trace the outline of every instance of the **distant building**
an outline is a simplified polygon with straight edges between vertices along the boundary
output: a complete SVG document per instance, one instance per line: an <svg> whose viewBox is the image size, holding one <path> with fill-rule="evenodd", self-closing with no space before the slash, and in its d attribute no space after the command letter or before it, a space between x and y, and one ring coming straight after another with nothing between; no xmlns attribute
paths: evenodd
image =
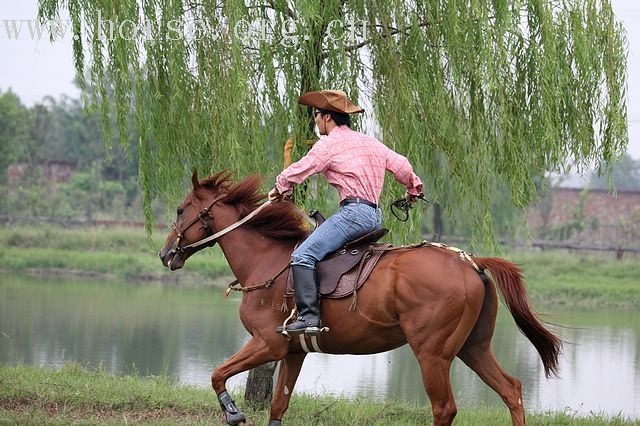
<svg viewBox="0 0 640 426"><path fill-rule="evenodd" d="M554 188L544 195L540 202L530 208L527 214L529 227L535 238L561 240L572 240L600 244L625 245L633 244L637 245L640 241L640 191L619 191L615 194L599 189Z"/></svg>
<svg viewBox="0 0 640 426"><path fill-rule="evenodd" d="M76 170L77 166L76 162L66 161L45 161L37 163L36 167L43 178L52 183L68 182L71 176ZM7 170L7 180L9 185L19 183L22 179L28 167L28 163L16 163L10 165Z"/></svg>

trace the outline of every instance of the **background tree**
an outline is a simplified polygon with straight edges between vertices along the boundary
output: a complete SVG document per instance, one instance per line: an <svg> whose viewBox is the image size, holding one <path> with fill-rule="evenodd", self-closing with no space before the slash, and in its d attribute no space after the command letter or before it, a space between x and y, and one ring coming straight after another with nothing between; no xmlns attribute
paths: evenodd
<svg viewBox="0 0 640 426"><path fill-rule="evenodd" d="M272 177L280 170L282 145L288 137L309 138L310 111L295 104L301 92L322 88L342 88L371 112L356 125L380 126L377 135L388 145L410 158L425 181L427 195L444 206L448 218L463 210L471 213L471 227L485 240L494 238L490 211L493 190L505 184L514 206L525 207L535 196L535 178L547 171L561 171L570 157L579 169L600 158L606 165L625 150L627 139L625 94L626 48L622 25L615 20L609 1L434 1L294 0L198 1L40 0L40 18L54 18L63 7L69 9L75 35L74 52L78 76L85 76L84 64L89 64L90 84L84 86L90 103L101 109L106 137L111 140L110 123L116 121L123 144L130 114L139 137L140 173L148 222L151 201L158 196L172 205L184 195L180 184L193 166L206 173L231 166L240 176L256 171ZM396 185L382 197L386 202L403 192ZM327 186L319 184L317 198L322 199ZM109 103L105 94L113 89L115 103Z"/></svg>
<svg viewBox="0 0 640 426"><path fill-rule="evenodd" d="M19 98L15 94L10 91L4 92L0 91L0 183L4 183L7 167L18 158L19 152L27 137L28 121L28 111L22 104Z"/></svg>
<svg viewBox="0 0 640 426"><path fill-rule="evenodd" d="M139 214L141 208L138 201L140 191L137 179L137 150L134 143L137 139L135 132L129 132L127 144L133 145L126 154L119 145L112 145L109 150L105 150L100 115L85 109L81 101L64 96L57 100L49 96L27 109L14 93L0 93L0 165L1 169L0 190L0 213L12 215L31 215L64 216L80 219L128 219ZM9 182L5 182L7 165L14 162L19 166Z"/></svg>

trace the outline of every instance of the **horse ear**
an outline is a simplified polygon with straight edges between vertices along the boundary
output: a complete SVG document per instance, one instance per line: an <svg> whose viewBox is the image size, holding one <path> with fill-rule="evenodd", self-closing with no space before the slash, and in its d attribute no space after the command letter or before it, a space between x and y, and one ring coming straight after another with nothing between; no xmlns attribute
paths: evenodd
<svg viewBox="0 0 640 426"><path fill-rule="evenodd" d="M200 184L198 178L197 171L194 167L192 176L191 178L193 186L193 189L197 189L198 188Z"/></svg>

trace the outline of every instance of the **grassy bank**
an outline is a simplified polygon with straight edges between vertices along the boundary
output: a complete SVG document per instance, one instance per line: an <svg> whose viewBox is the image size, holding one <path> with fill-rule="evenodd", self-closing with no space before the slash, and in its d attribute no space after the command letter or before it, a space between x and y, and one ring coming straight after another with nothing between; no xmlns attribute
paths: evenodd
<svg viewBox="0 0 640 426"><path fill-rule="evenodd" d="M67 228L43 225L23 225L18 227L4 227L0 233L0 242L4 249L0 253L0 267L10 271L115 276L136 280L149 280L211 283L214 277L231 274L219 248L207 249L193 256L181 271L171 272L162 266L156 254L163 242L166 232L158 230L150 241L142 228ZM564 251L542 252L505 251L505 257L521 266L524 270L530 294L537 305L547 305L592 308L636 309L640 304L640 264L637 259L628 257L620 262L609 255L601 254L568 253Z"/></svg>
<svg viewBox="0 0 640 426"><path fill-rule="evenodd" d="M610 255L598 254L571 253L566 251L522 252L504 255L522 268L530 295L537 305L578 307L591 309L606 308L637 310L640 305L640 263L636 257L617 260Z"/></svg>
<svg viewBox="0 0 640 426"><path fill-rule="evenodd" d="M219 415L219 406L211 390L189 387L175 386L167 378L115 377L103 371L89 371L75 364L70 364L58 371L28 367L0 367L0 424L75 424L79 423L102 424L144 423L165 424L224 424ZM375 402L366 398L351 400L328 397L293 396L291 406L285 417L286 425L331 425L344 424L367 425L423 425L432 419L430 410L425 407L393 402ZM550 413L528 413L528 423L534 425L620 425L635 424L630 420L619 416L613 417L594 415L582 416L566 412ZM493 425L510 424L509 412L505 409L460 409L456 421L456 425ZM266 424L268 420L268 410L253 410L246 408L238 395L236 399L250 420L258 424Z"/></svg>
<svg viewBox="0 0 640 426"><path fill-rule="evenodd" d="M5 226L0 233L0 243L5 249L0 254L0 268L17 272L74 275L97 275L103 278L113 276L136 280L199 282L207 283L213 277L231 274L227 264L219 249L206 249L190 258L183 270L172 272L163 267L157 255L167 233L163 231L156 231L150 240L142 228L89 227L83 228L69 228L47 225Z"/></svg>

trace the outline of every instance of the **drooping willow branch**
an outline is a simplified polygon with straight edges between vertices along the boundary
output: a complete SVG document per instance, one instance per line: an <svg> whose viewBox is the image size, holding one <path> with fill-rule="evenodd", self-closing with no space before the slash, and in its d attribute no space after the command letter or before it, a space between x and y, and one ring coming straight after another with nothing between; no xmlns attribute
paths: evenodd
<svg viewBox="0 0 640 426"><path fill-rule="evenodd" d="M366 117L355 117L355 126L369 125L380 139L410 159L425 182L428 197L441 203L452 227L470 229L476 241L494 241L492 219L509 204L522 208L534 200L544 174L564 169L569 162L582 169L594 163L606 166L625 151L627 141L626 106L626 41L622 25L614 17L609 0L456 2L391 0L384 3L358 0L203 0L171 2L164 0L40 0L40 18L54 18L62 8L69 9L74 31L74 62L89 105L102 111L104 132L110 143L137 141L146 220L151 223L153 200L159 198L172 205L182 197L192 166L203 174L232 167L240 177L257 171L271 180L282 166L282 146L289 137L295 139L294 160L305 154L314 125L309 111L295 103L301 92L326 88L342 89L368 109ZM306 206L331 208L333 194L320 179L307 188ZM417 213L408 228L396 228L396 239L419 239L420 227ZM383 206L403 192L399 186L389 182L383 195ZM140 27L142 32L117 34L124 21ZM352 22L366 23L352 30L348 25ZM117 37L106 37L112 24Z"/></svg>

